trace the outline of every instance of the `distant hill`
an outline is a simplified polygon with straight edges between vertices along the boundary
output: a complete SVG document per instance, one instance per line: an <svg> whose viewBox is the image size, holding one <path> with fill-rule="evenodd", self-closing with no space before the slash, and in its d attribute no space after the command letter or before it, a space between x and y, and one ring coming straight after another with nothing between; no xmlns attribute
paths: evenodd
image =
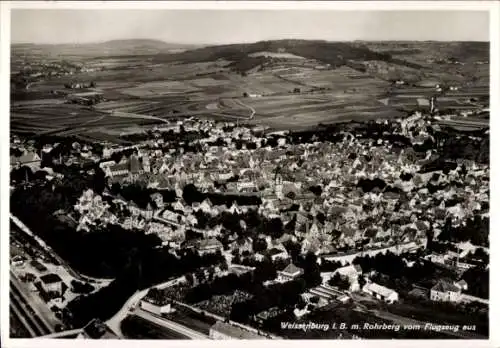
<svg viewBox="0 0 500 348"><path fill-rule="evenodd" d="M186 51L181 53L167 55L163 54L159 54L153 59L158 62L175 61L194 62L213 61L219 59L223 59L235 62L235 70L251 69L253 64L261 64L263 57L251 57L251 55L260 52L278 52L287 53L310 59L314 59L335 66L339 66L344 65L350 61L371 60L379 60L392 62L394 60L391 55L381 52L377 52L362 45L345 42L332 42L313 40L277 40L273 41L265 41L249 44L239 44L215 46L210 46ZM397 64L407 64L401 60L396 60ZM412 63L413 68L420 68L422 67ZM238 65L238 62L242 62L241 69Z"/></svg>
<svg viewBox="0 0 500 348"><path fill-rule="evenodd" d="M285 53L319 61L334 66L349 65L358 70L364 69L355 62L369 61L381 61L406 68L417 69L425 69L424 66L409 58L413 54L435 56L437 52L445 52L450 56L456 56L461 57L470 55L472 59L483 59L488 60L489 42L455 42L451 43L443 42L436 43L426 42L333 42L314 40L275 40L244 44L237 44L202 47L175 54L158 54L152 59L159 63L172 61L197 62L214 61L218 59L225 59L233 62L233 68L238 71L245 71L261 64L271 57L255 56L260 52L268 52Z"/></svg>
<svg viewBox="0 0 500 348"><path fill-rule="evenodd" d="M72 44L11 44L12 56L26 54L43 56L84 57L109 57L111 56L116 57L142 55L168 54L173 52L178 53L188 49L193 49L200 46L164 42L159 40L143 39L129 39L125 40L114 40L98 43Z"/></svg>

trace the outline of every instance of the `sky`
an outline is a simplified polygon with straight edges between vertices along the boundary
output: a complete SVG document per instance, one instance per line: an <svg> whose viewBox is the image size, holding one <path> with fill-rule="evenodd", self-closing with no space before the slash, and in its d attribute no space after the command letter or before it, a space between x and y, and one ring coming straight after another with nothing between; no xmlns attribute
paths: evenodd
<svg viewBox="0 0 500 348"><path fill-rule="evenodd" d="M252 42L275 39L312 39L332 41L374 40L489 41L489 13L485 11L453 11L449 10L401 11L281 10L168 10L162 9L150 10L82 10L18 9L11 12L11 42L16 43L35 43L44 44L101 42L118 39L156 39L173 43L196 44L215 44Z"/></svg>

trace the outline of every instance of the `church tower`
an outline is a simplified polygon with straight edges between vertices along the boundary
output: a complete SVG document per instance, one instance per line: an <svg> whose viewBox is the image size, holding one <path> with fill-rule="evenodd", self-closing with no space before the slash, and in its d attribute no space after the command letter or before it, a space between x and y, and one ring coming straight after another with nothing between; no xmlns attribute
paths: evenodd
<svg viewBox="0 0 500 348"><path fill-rule="evenodd" d="M282 199L284 198L283 193L283 180L281 174L278 172L276 172L274 183L274 185L275 193L278 199Z"/></svg>
<svg viewBox="0 0 500 348"><path fill-rule="evenodd" d="M142 161L143 167L144 172L149 173L151 171L150 164L149 156L146 154L142 157Z"/></svg>

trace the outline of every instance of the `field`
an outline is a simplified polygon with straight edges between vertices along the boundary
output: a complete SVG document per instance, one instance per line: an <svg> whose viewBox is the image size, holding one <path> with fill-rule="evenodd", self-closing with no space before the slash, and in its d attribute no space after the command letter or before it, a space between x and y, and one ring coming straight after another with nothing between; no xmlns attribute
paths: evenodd
<svg viewBox="0 0 500 348"><path fill-rule="evenodd" d="M168 119L194 116L219 120L242 120L281 129L296 129L313 127L320 123L398 117L418 108L418 100L428 99L437 92L433 85L418 87L419 82L430 79L455 84L461 88L457 91L449 91L438 99L437 108L455 111L489 104L489 67L486 45L475 46L465 43L436 43L441 51L429 43L404 44L400 43L329 43L310 41L274 41L252 44L209 47L168 54L168 45L159 45L154 54L155 43L147 41L141 44L134 55L133 45L139 43L132 41L92 47L86 50L82 47L80 56L76 47L53 47L67 63L85 66L84 70L69 75L34 78L28 89L14 88L11 94L11 128L16 133L71 135L120 142L119 135L122 131L164 123ZM95 82L95 90L103 94L104 101L92 108L65 104L65 94L77 92L65 89L64 84L75 82ZM13 47L12 62L15 67L49 61L58 62L56 57L47 53L52 46L29 46ZM459 64L444 64L441 60L456 52L464 62ZM391 80L396 77L414 81L417 85L393 86ZM105 48L106 54L91 54ZM119 115L114 112L128 113Z"/></svg>

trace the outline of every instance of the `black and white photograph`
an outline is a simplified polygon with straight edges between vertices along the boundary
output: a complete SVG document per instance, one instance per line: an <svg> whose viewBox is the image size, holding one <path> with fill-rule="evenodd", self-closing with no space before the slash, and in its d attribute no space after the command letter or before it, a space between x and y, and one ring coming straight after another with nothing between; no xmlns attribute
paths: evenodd
<svg viewBox="0 0 500 348"><path fill-rule="evenodd" d="M260 4L222 8L216 3L167 7L162 1L128 9L126 2L114 2L113 6L58 5L58 1L27 6L6 2L9 35L2 51L3 132L2 137L2 336L4 343L33 338L43 347L53 346L50 339L103 340L177 340L415 340L477 341L487 344L495 330L490 313L490 296L496 296L490 277L490 180L490 84L500 76L492 76L492 41L498 42L499 24L491 22L499 3L482 2L464 7L407 7L398 1L363 8L361 2L327 7Z"/></svg>

